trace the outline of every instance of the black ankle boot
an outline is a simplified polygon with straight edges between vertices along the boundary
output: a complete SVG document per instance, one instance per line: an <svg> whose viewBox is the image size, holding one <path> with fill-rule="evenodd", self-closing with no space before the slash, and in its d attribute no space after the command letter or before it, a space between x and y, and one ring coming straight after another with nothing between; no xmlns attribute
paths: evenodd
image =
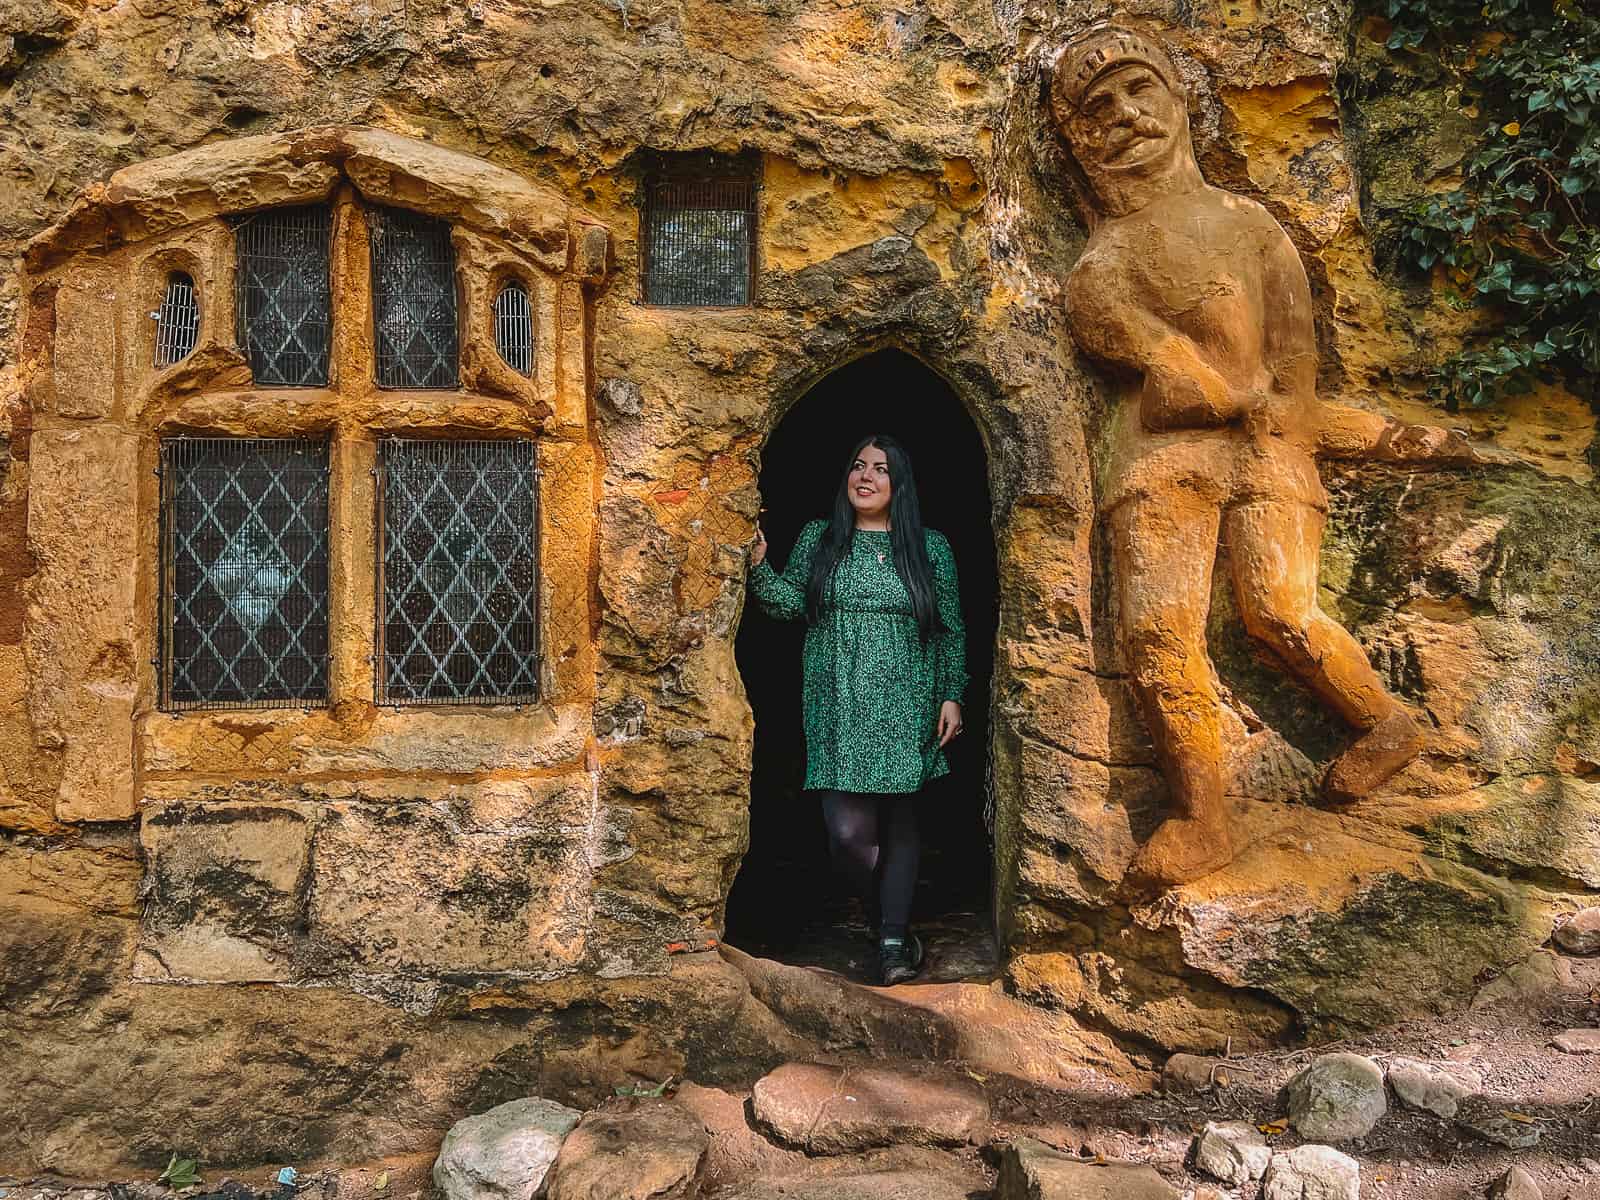
<svg viewBox="0 0 1600 1200"><path fill-rule="evenodd" d="M909 932L903 937L879 938L879 973L881 986L888 986L914 979L921 971L924 959L924 948L920 938Z"/></svg>

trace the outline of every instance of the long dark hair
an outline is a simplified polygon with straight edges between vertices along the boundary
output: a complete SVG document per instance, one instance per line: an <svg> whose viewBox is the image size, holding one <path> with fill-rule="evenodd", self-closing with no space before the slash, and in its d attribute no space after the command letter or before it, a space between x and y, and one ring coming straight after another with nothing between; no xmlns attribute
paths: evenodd
<svg viewBox="0 0 1600 1200"><path fill-rule="evenodd" d="M840 563L849 555L855 533L855 511L849 499L848 481L851 467L866 447L875 446L885 454L891 485L889 519L893 564L910 597L921 640L925 643L944 628L938 611L910 455L896 438L872 433L856 444L838 485L828 526L812 559L807 591L809 621L819 621L824 606L831 598L834 575Z"/></svg>

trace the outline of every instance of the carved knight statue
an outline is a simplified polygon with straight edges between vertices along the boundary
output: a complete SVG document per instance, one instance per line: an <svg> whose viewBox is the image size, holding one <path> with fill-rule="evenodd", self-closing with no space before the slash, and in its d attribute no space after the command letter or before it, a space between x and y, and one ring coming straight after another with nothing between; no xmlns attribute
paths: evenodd
<svg viewBox="0 0 1600 1200"><path fill-rule="evenodd" d="M1399 425L1379 415L1319 401L1312 303L1306 273L1285 231L1259 203L1206 184L1192 152L1185 90L1170 58L1155 42L1133 31L1102 25L1072 41L1057 59L1051 86L1052 114L1092 192L1091 239L1067 281L1068 323L1081 349L1113 373L1117 385L1104 495L1122 648L1176 808L1142 848L1129 873L1134 885L1161 888L1196 878L1226 864L1234 854L1224 800L1221 708L1204 637L1218 535L1227 543L1235 597L1246 628L1355 733L1353 742L1328 770L1323 787L1328 800L1348 801L1367 796L1416 757L1422 745L1417 722L1383 685L1356 640L1317 605L1318 560L1328 501L1314 462L1317 455L1458 463L1476 458L1463 439L1438 429Z"/></svg>

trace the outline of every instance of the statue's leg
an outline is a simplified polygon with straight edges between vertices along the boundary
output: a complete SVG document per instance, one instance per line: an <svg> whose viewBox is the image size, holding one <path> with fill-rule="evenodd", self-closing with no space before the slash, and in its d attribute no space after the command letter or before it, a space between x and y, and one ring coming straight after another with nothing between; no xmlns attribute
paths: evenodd
<svg viewBox="0 0 1600 1200"><path fill-rule="evenodd" d="M1232 850L1223 799L1220 705L1204 640L1219 519L1217 506L1180 492L1157 499L1131 498L1114 509L1108 519L1124 656L1177 810L1141 848L1128 873L1133 887L1144 890L1175 885L1204 875L1231 861Z"/></svg>
<svg viewBox="0 0 1600 1200"><path fill-rule="evenodd" d="M1331 799L1350 800L1366 796L1415 758L1421 749L1421 733L1405 708L1387 692L1360 644L1316 603L1317 567L1325 516L1312 505L1286 501L1254 501L1229 510L1223 530L1229 546L1236 599L1247 631L1272 649L1296 677L1362 735L1330 768L1324 787Z"/></svg>

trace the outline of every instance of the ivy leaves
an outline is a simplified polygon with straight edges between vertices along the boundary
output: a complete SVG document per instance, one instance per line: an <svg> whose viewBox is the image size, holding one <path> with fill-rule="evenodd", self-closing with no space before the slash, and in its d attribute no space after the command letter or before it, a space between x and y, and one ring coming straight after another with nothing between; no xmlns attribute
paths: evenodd
<svg viewBox="0 0 1600 1200"><path fill-rule="evenodd" d="M1387 45L1393 51L1431 53L1457 78L1463 106L1476 111L1482 124L1478 143L1462 163L1460 185L1416 205L1401 253L1416 269L1442 273L1454 286L1456 304L1491 308L1499 319L1490 330L1432 372L1431 389L1447 408L1488 405L1541 381L1559 381L1600 408L1600 157L1600 21L1572 0L1379 0L1393 27Z"/></svg>

